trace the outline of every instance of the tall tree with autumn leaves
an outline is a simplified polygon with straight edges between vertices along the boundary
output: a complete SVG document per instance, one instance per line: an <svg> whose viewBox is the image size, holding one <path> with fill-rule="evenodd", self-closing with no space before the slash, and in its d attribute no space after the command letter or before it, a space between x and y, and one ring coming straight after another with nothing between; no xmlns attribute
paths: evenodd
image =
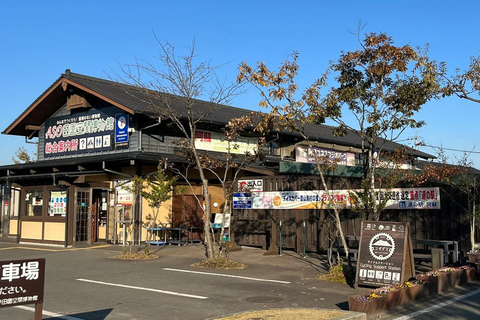
<svg viewBox="0 0 480 320"><path fill-rule="evenodd" d="M294 53L291 59L284 62L276 72L271 71L263 62L254 67L244 63L240 64L238 82L247 81L260 90L261 97L260 106L267 107L269 111L263 117L257 128L265 130L286 129L299 133L308 142L309 136L304 128L311 122L322 125L328 119L337 123L331 135L341 136L352 133L360 138L363 157L364 179L363 186L370 200L363 203L369 219L380 219L380 214L375 199L375 163L382 155L384 142L397 140L406 128L419 128L425 123L416 119L416 114L424 104L434 97L438 86L437 79L431 71L432 66L424 50L414 48L409 45L395 46L392 38L383 33L370 33L362 40L358 38L360 49L341 53L340 58L331 64L328 70L303 91L299 89L296 79L299 67L297 63L298 54ZM327 162L317 158L317 167L324 189L328 191L322 171ZM338 210L334 209L334 214L342 245L347 248L341 228ZM345 112L350 112L356 121L348 122L344 116ZM327 92L322 96L322 89ZM327 88L330 81L331 87Z"/></svg>
<svg viewBox="0 0 480 320"><path fill-rule="evenodd" d="M415 49L409 45L395 46L392 38L383 33L368 33L363 40L358 38L360 49L342 53L337 61L331 64L328 73L334 77L333 86L329 88L327 94L315 104L312 104L311 117L317 123L324 123L326 119L333 120L337 125L332 133L337 136L343 136L349 133L356 135L360 138L363 158L364 180L362 185L370 200L364 202L366 218L378 220L380 216L380 211L376 204L376 172L376 164L378 159L382 159L385 143L398 140L402 133L408 128L420 128L426 123L416 118L417 112L431 99L435 97L438 87L437 79L431 71L432 64L426 55L427 51L419 48ZM347 121L344 113L349 111L355 121Z"/></svg>

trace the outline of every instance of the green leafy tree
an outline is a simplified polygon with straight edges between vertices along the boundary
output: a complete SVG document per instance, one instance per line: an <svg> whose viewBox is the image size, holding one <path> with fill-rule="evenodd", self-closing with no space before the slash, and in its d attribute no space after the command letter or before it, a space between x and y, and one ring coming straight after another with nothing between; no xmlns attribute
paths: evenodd
<svg viewBox="0 0 480 320"><path fill-rule="evenodd" d="M154 175L151 175L144 178L137 176L133 176L131 186L125 186L123 187L134 195L137 200L139 195L146 200L151 210L151 212L144 217L144 221L139 222L145 228L152 228L157 227L160 223L159 218L159 214L162 204L167 201L172 197L177 177L170 178L167 176L162 168L162 164L160 164L157 169ZM147 242L145 248L145 252L148 256L149 252L149 244L152 239L153 233L147 233Z"/></svg>

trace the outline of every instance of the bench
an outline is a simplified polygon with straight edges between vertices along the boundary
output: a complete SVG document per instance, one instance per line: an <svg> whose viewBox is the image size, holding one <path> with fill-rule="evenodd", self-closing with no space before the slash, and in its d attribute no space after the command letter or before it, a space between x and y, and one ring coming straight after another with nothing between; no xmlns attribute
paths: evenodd
<svg viewBox="0 0 480 320"><path fill-rule="evenodd" d="M341 247L337 248L327 249L327 255L329 259L331 257L333 263L336 264L337 262L337 253L340 253L340 256L345 256L345 251L343 247ZM353 248L349 248L349 255L352 256L353 256L353 261L358 261L358 249Z"/></svg>

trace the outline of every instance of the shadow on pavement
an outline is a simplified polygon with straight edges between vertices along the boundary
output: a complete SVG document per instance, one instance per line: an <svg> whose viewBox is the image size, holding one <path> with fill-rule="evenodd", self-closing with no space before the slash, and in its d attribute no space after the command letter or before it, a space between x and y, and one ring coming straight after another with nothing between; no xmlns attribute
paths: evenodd
<svg viewBox="0 0 480 320"><path fill-rule="evenodd" d="M99 320L106 319L107 316L112 312L113 308L107 308L109 309L104 309L100 310L81 313L71 314L68 315L69 319L73 319L75 318L87 320ZM62 317L58 317L44 318L44 320L65 319L66 317L64 316Z"/></svg>

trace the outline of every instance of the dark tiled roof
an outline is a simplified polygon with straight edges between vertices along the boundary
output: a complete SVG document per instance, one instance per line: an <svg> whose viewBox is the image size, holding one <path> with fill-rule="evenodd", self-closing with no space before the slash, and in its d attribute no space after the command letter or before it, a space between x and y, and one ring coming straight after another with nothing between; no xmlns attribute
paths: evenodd
<svg viewBox="0 0 480 320"><path fill-rule="evenodd" d="M101 98L109 100L119 107L123 107L135 113L154 116L152 105L158 105L166 99L171 103L179 116L186 116L186 109L182 102L183 98L156 91L146 91L141 88L112 81L73 73L68 70L58 79L3 132L9 134L25 135L25 124L35 124L39 125L55 112L50 104L41 102L41 98L47 100L51 96L58 99L62 97L66 100L66 95L60 85L64 78L72 85L83 88ZM203 120L204 122L224 125L234 118L238 118L249 114L252 111L225 105L213 105L207 101L195 100L194 110L199 114L203 115L208 114ZM305 128L312 141L321 141L334 144L351 146L357 148L361 146L360 138L351 132L344 137L335 137L332 133L333 127L324 125L307 124ZM383 149L392 151L403 145L393 142L385 142L382 139L379 143L379 148L383 143ZM435 158L432 155L410 148L412 155L424 158ZM284 131L283 134L300 135ZM35 116L30 114L35 108ZM42 117L38 116L40 111Z"/></svg>

